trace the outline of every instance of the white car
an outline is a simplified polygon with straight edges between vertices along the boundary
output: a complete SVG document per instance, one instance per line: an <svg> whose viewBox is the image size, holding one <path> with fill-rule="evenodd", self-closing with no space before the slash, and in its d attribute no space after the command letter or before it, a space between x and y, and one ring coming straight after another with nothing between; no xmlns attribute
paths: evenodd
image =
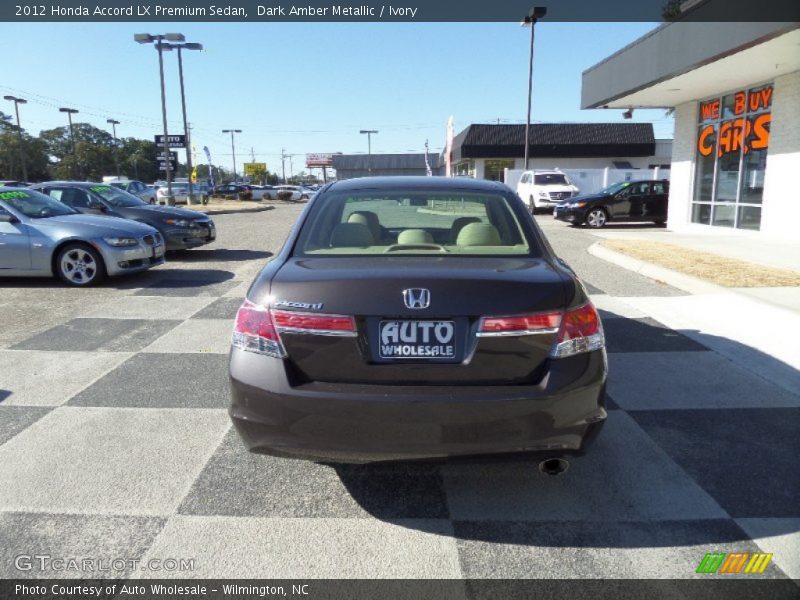
<svg viewBox="0 0 800 600"><path fill-rule="evenodd" d="M278 193L283 192L291 192L291 197L286 200L297 202L304 198L304 194L298 186L286 185L275 186ZM305 198L309 198L306 195Z"/></svg>
<svg viewBox="0 0 800 600"><path fill-rule="evenodd" d="M188 204L188 185L183 183L172 183L172 192L175 204ZM157 189L157 204L167 204L168 196L168 187L164 185ZM198 194L195 196L199 198Z"/></svg>
<svg viewBox="0 0 800 600"><path fill-rule="evenodd" d="M524 172L517 185L517 193L530 209L532 213L540 209L551 209L566 200L579 194L579 190L569 179L566 174L557 170L533 170Z"/></svg>

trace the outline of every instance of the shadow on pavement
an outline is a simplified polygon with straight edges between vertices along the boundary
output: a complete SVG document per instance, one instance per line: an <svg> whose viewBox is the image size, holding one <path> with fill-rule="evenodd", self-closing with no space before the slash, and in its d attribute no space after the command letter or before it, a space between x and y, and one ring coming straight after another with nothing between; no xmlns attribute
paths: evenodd
<svg viewBox="0 0 800 600"><path fill-rule="evenodd" d="M743 527L768 528L770 536L796 533L800 527L800 468L796 459L800 452L800 404L780 390L783 400L771 405L769 399L739 399L738 408L701 406L678 409L627 410L617 402L595 444L581 457L570 459L570 470L559 476L545 475L538 470L539 456L490 457L422 462L331 465L354 500L373 517L423 531L436 532L426 519L452 519L454 536L458 540L528 546L622 548L694 546L724 549L726 543L742 551L759 551ZM619 352L647 352L648 343L654 352L673 351L707 354L697 331L674 332L649 319L619 319L608 319L608 344ZM767 354L725 338L725 345L739 345L738 356L753 355L756 365L771 362L775 368L795 370ZM673 386L681 372L653 372L652 387ZM609 378L626 378L626 372L612 371ZM765 379L765 393L772 388ZM743 524L732 519L748 519ZM735 362L729 368L741 369Z"/></svg>
<svg viewBox="0 0 800 600"><path fill-rule="evenodd" d="M271 257L274 253L267 251L261 251L245 249L226 249L224 248L212 249L199 248L191 250L176 250L167 252L167 266L171 260L186 262L190 262L210 260L227 261L244 261L264 259Z"/></svg>

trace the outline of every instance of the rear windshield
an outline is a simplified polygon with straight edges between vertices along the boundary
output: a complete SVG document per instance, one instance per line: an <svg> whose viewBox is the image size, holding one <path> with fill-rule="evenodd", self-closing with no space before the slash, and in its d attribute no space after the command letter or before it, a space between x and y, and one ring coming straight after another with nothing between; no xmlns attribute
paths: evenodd
<svg viewBox="0 0 800 600"><path fill-rule="evenodd" d="M540 251L525 232L520 220L507 199L501 196L454 192L395 192L380 194L366 191L352 194L329 194L313 207L301 230L295 250L295 255L306 256L335 255L420 255L521 256L540 255Z"/></svg>
<svg viewBox="0 0 800 600"><path fill-rule="evenodd" d="M110 185L99 185L88 188L94 193L98 195L114 206L119 207L134 207L143 205L144 203L140 198Z"/></svg>
<svg viewBox="0 0 800 600"><path fill-rule="evenodd" d="M570 185L566 178L564 174L535 174L535 184L540 185Z"/></svg>

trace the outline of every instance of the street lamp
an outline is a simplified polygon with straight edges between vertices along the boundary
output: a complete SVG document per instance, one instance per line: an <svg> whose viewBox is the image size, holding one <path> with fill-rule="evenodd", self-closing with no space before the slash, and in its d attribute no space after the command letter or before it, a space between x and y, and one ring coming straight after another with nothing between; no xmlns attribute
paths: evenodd
<svg viewBox="0 0 800 600"><path fill-rule="evenodd" d="M524 19L523 26L530 26L531 30L530 44L529 65L528 91L527 114L525 133L525 143L524 166L525 170L529 169L530 131L532 96L533 64L534 58L534 48L535 26L536 22L545 16L547 11L546 7L534 7Z"/></svg>
<svg viewBox="0 0 800 600"><path fill-rule="evenodd" d="M134 41L141 44L154 43L158 53L160 77L162 111L163 127L163 152L168 193L167 204L173 206L175 202L172 190L172 178L170 156L169 151L167 115L166 108L165 86L163 60L163 51L172 49L168 45L161 43L165 40L169 42L184 42L185 38L183 34L177 33L171 33L155 35L145 33L143 34L134 34Z"/></svg>
<svg viewBox="0 0 800 600"><path fill-rule="evenodd" d="M118 145L116 133L116 125L121 123L120 121L113 119L109 118L106 122L112 125L113 136L114 142L114 157L115 161L117 178L120 179L120 166L118 158Z"/></svg>
<svg viewBox="0 0 800 600"><path fill-rule="evenodd" d="M5 95L3 99L14 102L17 122L17 129L19 144L19 151L23 178L23 182L27 182L27 171L25 151L23 146L22 129L20 124L19 107L18 109L19 104L23 104L27 103L27 100L9 95Z"/></svg>
<svg viewBox="0 0 800 600"><path fill-rule="evenodd" d="M68 114L68 117L71 143L73 158L77 160L75 156L75 145L74 132L72 118L72 114L77 114L79 111L76 109L64 107L60 107L58 111ZM74 172L72 168L70 168L70 172L74 177Z"/></svg>
<svg viewBox="0 0 800 600"><path fill-rule="evenodd" d="M368 173L370 176L372 172L371 163L371 134L376 134L379 132L376 130L360 130L360 134L366 134L368 138Z"/></svg>
<svg viewBox="0 0 800 600"><path fill-rule="evenodd" d="M187 170L189 174L188 191L188 203L192 205L194 198L193 184L191 175L193 171L191 152L191 148L190 133L188 125L182 62L182 50L194 50L201 51L203 48L202 44L196 43L168 44L165 43L160 45L165 49L177 49L178 57L179 74L184 132L186 144L186 160Z"/></svg>
<svg viewBox="0 0 800 600"><path fill-rule="evenodd" d="M224 129L221 133L230 133L231 137L231 144L233 160L233 166L234 184L238 182L238 179L236 169L235 146L234 143L234 134L243 132L239 129Z"/></svg>

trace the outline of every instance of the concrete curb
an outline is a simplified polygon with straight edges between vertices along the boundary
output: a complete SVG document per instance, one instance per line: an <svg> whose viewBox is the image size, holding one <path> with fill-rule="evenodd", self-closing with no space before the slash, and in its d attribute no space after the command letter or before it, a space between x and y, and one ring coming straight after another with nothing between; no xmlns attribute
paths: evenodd
<svg viewBox="0 0 800 600"><path fill-rule="evenodd" d="M647 277L667 284L692 294L705 294L738 293L730 289L701 279L634 258L602 246L601 242L597 242L588 247L588 252L592 255Z"/></svg>
<svg viewBox="0 0 800 600"><path fill-rule="evenodd" d="M190 210L196 210L196 212L210 216L227 214L250 213L264 212L276 208L272 205L267 205L265 206L258 206L238 208L212 209L205 210L190 208Z"/></svg>

